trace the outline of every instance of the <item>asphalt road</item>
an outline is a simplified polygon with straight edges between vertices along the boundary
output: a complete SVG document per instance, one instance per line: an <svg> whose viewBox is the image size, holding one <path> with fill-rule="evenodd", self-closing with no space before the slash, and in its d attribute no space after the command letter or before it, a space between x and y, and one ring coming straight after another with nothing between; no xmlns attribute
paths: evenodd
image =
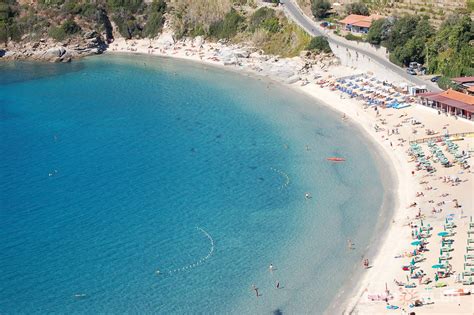
<svg viewBox="0 0 474 315"><path fill-rule="evenodd" d="M441 91L437 85L427 80L424 80L416 76L407 74L405 69L399 67L388 60L374 53L357 46L357 44L348 43L337 38L337 35L332 35L326 34L320 30L310 18L303 14L297 5L292 0L280 0L284 7L284 8L289 14L292 19L312 36L325 36L328 40L328 42L343 47L356 51L358 54L367 56L367 57L386 68L387 70L397 74L409 82L415 85L426 85L429 90L434 91Z"/></svg>

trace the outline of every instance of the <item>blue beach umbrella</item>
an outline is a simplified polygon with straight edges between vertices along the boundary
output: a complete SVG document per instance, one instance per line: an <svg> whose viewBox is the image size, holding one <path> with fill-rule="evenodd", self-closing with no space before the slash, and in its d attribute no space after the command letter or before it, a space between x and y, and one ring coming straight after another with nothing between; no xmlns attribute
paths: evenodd
<svg viewBox="0 0 474 315"><path fill-rule="evenodd" d="M431 267L434 269L440 269L444 267L442 264L436 264Z"/></svg>
<svg viewBox="0 0 474 315"><path fill-rule="evenodd" d="M444 237L448 235L449 233L445 231L441 232L440 233L439 231L438 236Z"/></svg>
<svg viewBox="0 0 474 315"><path fill-rule="evenodd" d="M421 241L413 241L411 244L411 245L416 246L420 245L421 243Z"/></svg>

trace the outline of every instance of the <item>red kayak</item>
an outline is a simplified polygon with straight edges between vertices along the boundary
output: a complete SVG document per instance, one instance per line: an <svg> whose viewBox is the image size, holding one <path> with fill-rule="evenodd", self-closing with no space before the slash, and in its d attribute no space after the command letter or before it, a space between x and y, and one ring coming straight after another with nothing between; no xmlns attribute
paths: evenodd
<svg viewBox="0 0 474 315"><path fill-rule="evenodd" d="M329 161L337 162L341 162L345 161L345 159L340 157L330 157L326 159Z"/></svg>

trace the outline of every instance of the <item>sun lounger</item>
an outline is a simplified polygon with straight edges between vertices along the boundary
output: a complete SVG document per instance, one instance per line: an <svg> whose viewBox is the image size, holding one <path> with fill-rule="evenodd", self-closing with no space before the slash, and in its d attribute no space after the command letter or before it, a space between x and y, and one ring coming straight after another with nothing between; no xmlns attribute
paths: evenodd
<svg viewBox="0 0 474 315"><path fill-rule="evenodd" d="M449 247L442 247L441 250L443 252L449 252L455 250L453 248Z"/></svg>
<svg viewBox="0 0 474 315"><path fill-rule="evenodd" d="M474 251L474 246L467 246L466 249L467 252L472 251Z"/></svg>
<svg viewBox="0 0 474 315"><path fill-rule="evenodd" d="M474 276L474 271L470 271L466 270L463 272L462 271L462 276L465 277L470 276Z"/></svg>
<svg viewBox="0 0 474 315"><path fill-rule="evenodd" d="M442 261L444 260L448 260L452 259L452 257L448 255L443 255L438 258Z"/></svg>
<svg viewBox="0 0 474 315"><path fill-rule="evenodd" d="M368 299L372 301L383 301L392 300L393 298L394 297L390 294L382 293L384 294L368 294Z"/></svg>
<svg viewBox="0 0 474 315"><path fill-rule="evenodd" d="M442 282L437 282L435 285L436 288L446 287L447 285L446 283Z"/></svg>
<svg viewBox="0 0 474 315"><path fill-rule="evenodd" d="M471 277L468 279L463 281L463 285L474 285L474 281L472 277Z"/></svg>
<svg viewBox="0 0 474 315"><path fill-rule="evenodd" d="M399 307L394 305L387 305L386 308L390 310L395 310L399 309Z"/></svg>
<svg viewBox="0 0 474 315"><path fill-rule="evenodd" d="M465 290L461 288L462 289L448 289L443 291L443 295L446 296L459 296L470 295L471 292L469 290Z"/></svg>

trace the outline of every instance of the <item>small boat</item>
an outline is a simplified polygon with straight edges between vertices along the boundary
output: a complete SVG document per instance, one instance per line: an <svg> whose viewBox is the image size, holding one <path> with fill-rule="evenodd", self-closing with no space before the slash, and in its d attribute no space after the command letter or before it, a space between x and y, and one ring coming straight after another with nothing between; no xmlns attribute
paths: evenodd
<svg viewBox="0 0 474 315"><path fill-rule="evenodd" d="M345 160L345 158L337 157L331 157L327 158L328 161L337 162L344 162Z"/></svg>

